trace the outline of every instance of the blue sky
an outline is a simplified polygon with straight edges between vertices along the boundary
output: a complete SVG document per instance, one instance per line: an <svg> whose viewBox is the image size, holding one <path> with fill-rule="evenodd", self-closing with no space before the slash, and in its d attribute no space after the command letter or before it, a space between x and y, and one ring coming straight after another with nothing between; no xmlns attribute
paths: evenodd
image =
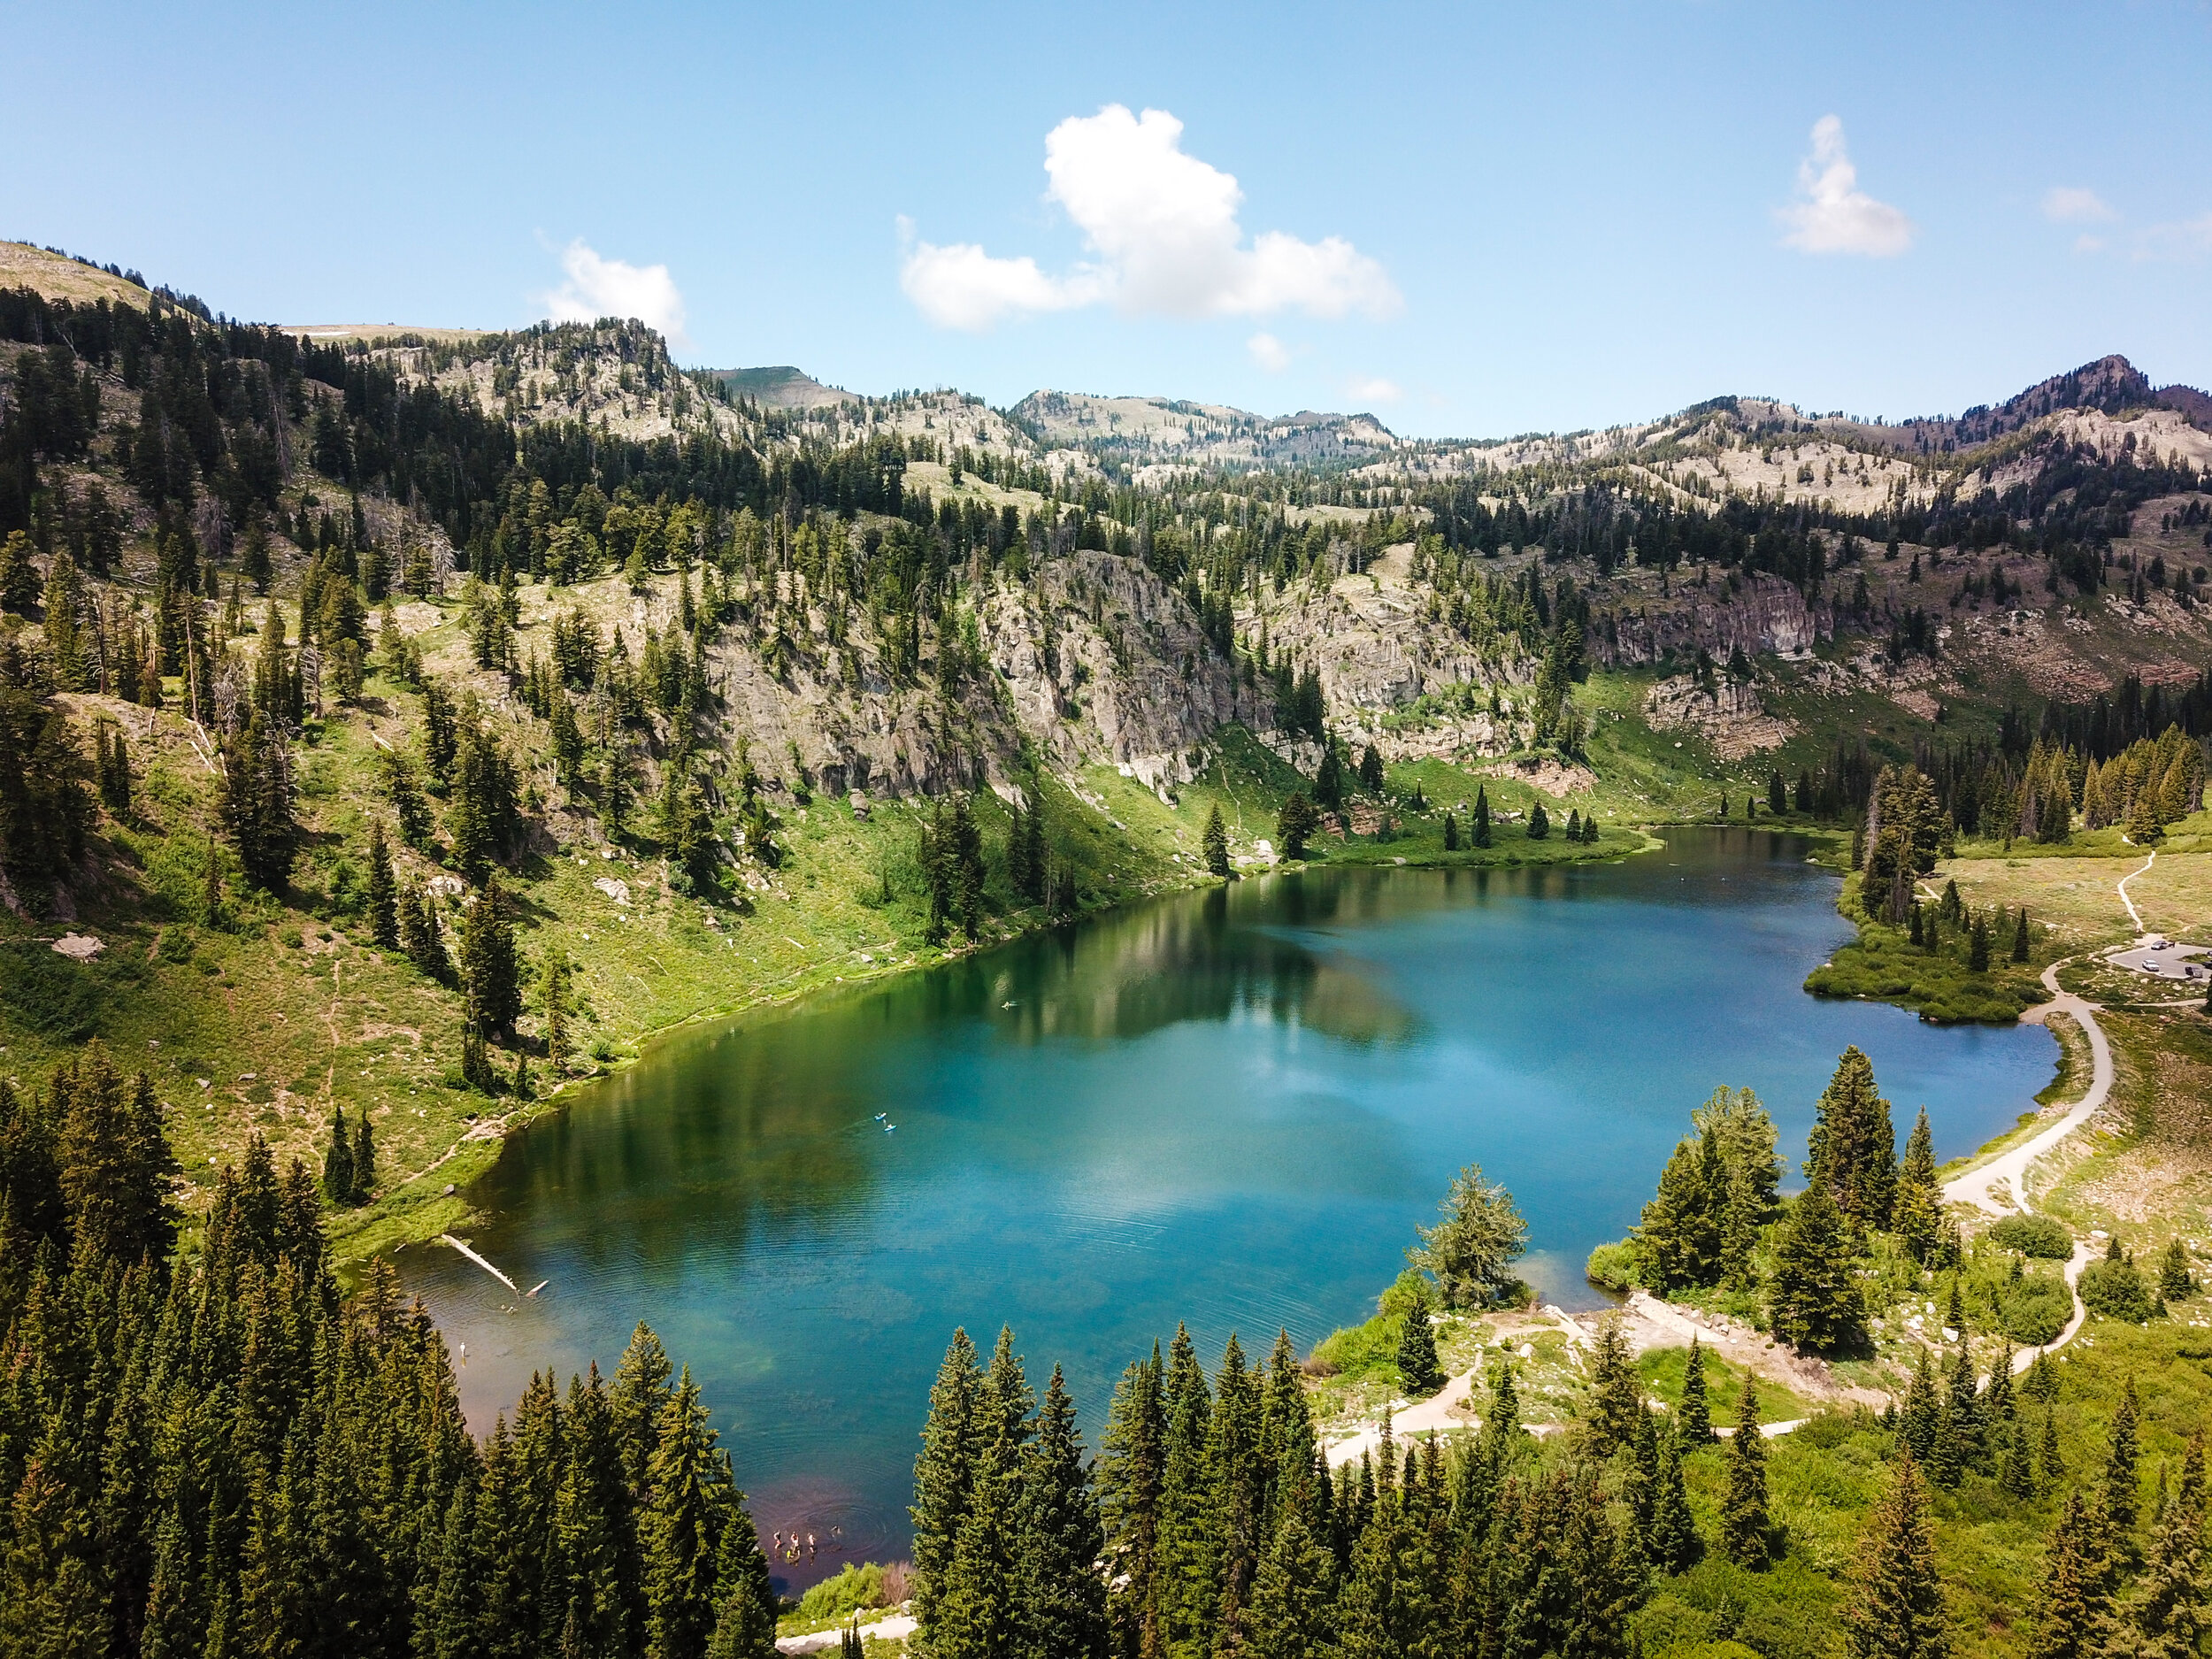
<svg viewBox="0 0 2212 1659"><path fill-rule="evenodd" d="M682 322L681 360L720 366L787 362L859 391L954 384L1003 404L1038 387L1187 396L1263 411L1369 408L1401 432L1481 436L1603 424L1733 390L1877 416L1954 411L2115 349L2159 380L2212 384L2212 8L2196 0L2040 6L1643 4L1007 8L672 6L134 7L5 2L9 94L0 104L0 233L122 262L253 319L503 326L611 303Z"/></svg>

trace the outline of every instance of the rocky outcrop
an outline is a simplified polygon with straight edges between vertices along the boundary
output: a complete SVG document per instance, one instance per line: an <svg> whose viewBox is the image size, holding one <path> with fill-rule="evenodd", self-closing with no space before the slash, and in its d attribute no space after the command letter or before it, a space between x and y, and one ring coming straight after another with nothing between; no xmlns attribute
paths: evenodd
<svg viewBox="0 0 2212 1659"><path fill-rule="evenodd" d="M1605 612L1601 626L1594 626L1588 644L1592 656L1610 665L1634 666L1655 664L1670 655L1692 658L1701 649L1721 662L1740 649L1747 658L1770 653L1788 657L1804 655L1833 629L1833 618L1824 600L1809 606L1797 587L1773 578L1755 576L1742 580L1740 591L1731 595L1724 587L1677 588L1675 602L1657 609L1646 605Z"/></svg>
<svg viewBox="0 0 2212 1659"><path fill-rule="evenodd" d="M1730 761L1778 746L1797 730L1792 724L1765 711L1755 682L1719 676L1709 689L1692 675L1678 675L1658 682L1646 694L1645 712L1650 726L1658 730L1690 730L1704 738L1722 759Z"/></svg>

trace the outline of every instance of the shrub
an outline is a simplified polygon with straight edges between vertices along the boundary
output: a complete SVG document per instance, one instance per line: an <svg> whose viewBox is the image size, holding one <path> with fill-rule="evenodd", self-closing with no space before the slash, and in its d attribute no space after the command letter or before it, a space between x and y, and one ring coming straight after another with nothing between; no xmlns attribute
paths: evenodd
<svg viewBox="0 0 2212 1659"><path fill-rule="evenodd" d="M1994 1244L2028 1256L2051 1260L2067 1260L2072 1256L2073 1240L2066 1226L2046 1215L2017 1214L2004 1217L1990 1228L1987 1236Z"/></svg>
<svg viewBox="0 0 2212 1659"><path fill-rule="evenodd" d="M1586 1279L1594 1285L1616 1294L1624 1294L1642 1285L1640 1256L1633 1240L1622 1240L1601 1244L1591 1252L1586 1265Z"/></svg>
<svg viewBox="0 0 2212 1659"><path fill-rule="evenodd" d="M2041 1348L2055 1338L2072 1312L2072 1302L2062 1280L2050 1275L2027 1275L2007 1287L2000 1305L2000 1320L2006 1335L2016 1343Z"/></svg>
<svg viewBox="0 0 2212 1659"><path fill-rule="evenodd" d="M2082 1271L2077 1286L2083 1302L2090 1310L2103 1317L2135 1324L2144 1323L2152 1316L2152 1299L2141 1274L2131 1261L2106 1259L2092 1263Z"/></svg>
<svg viewBox="0 0 2212 1659"><path fill-rule="evenodd" d="M800 1617L809 1622L841 1619L856 1611L885 1607L885 1569L871 1562L861 1565L848 1564L841 1572L810 1587L803 1595L798 1610Z"/></svg>

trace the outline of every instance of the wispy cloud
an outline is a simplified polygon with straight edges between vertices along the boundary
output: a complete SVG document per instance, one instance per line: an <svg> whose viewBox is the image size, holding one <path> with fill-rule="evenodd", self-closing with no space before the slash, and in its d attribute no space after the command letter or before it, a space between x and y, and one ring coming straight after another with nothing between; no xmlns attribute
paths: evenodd
<svg viewBox="0 0 2212 1659"><path fill-rule="evenodd" d="M1784 244L1811 254L1844 254L1886 257L1901 254L1910 247L1916 228L1905 212L1858 189L1856 170L1848 156L1841 119L1833 114L1823 117L1811 130L1811 152L1801 162L1798 176L1798 200L1777 211L1785 228Z"/></svg>
<svg viewBox="0 0 2212 1659"><path fill-rule="evenodd" d="M1382 265L1339 236L1310 242L1275 230L1248 239L1237 215L1244 196L1234 177L1181 150L1182 123L1167 111L1110 104L1092 117L1071 117L1058 124L1046 137L1047 194L1083 233L1092 259L1059 276L1042 271L1033 257L994 256L976 243L941 245L912 239L911 227L902 220L902 286L926 317L943 326L979 331L1009 317L1110 303L1125 311L1189 317L1263 316L1286 310L1333 319L1356 311L1375 317L1394 313L1402 300Z"/></svg>
<svg viewBox="0 0 2212 1659"><path fill-rule="evenodd" d="M683 297L664 264L640 266L618 259L606 259L580 238L570 242L561 254L561 265L568 280L541 297L549 318L557 322L592 322L605 317L635 319L661 333L674 345L688 346Z"/></svg>
<svg viewBox="0 0 2212 1659"><path fill-rule="evenodd" d="M1247 342L1248 352L1257 365L1271 373L1279 373L1286 369L1291 362L1291 352L1274 334L1263 331L1253 334Z"/></svg>
<svg viewBox="0 0 2212 1659"><path fill-rule="evenodd" d="M2073 186L2055 186L2047 191L2041 201L2041 210L2047 219L2058 223L2081 224L2111 222L2120 216L2091 188Z"/></svg>
<svg viewBox="0 0 2212 1659"><path fill-rule="evenodd" d="M1402 389L1397 383L1382 377L1356 376L1346 381L1345 389L1353 403L1376 404L1395 403L1403 396Z"/></svg>
<svg viewBox="0 0 2212 1659"><path fill-rule="evenodd" d="M2193 219L2157 223L2146 227L2138 241L2134 254L2138 259L2194 260L2212 256L2212 212Z"/></svg>

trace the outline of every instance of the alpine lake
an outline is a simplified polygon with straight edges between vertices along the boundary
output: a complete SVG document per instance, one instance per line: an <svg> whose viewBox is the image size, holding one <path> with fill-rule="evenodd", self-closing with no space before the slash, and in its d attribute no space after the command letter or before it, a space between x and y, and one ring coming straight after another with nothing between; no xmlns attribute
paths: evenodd
<svg viewBox="0 0 2212 1659"><path fill-rule="evenodd" d="M1792 834L1715 828L1669 831L1666 849L1609 864L1474 871L1320 867L1143 903L950 963L672 1036L511 1140L474 1189L473 1248L535 1296L523 1297L451 1249L410 1248L397 1261L461 1355L462 1396L480 1432L539 1370L611 1371L641 1317L698 1380L762 1531L810 1532L837 1547L780 1575L795 1588L851 1562L904 1555L913 1460L933 1377L956 1325L985 1351L1009 1324L1036 1387L1061 1363L1093 1444L1122 1367L1186 1321L1210 1370L1233 1330L1257 1361L1284 1328L1301 1349L1368 1315L1462 1164L1511 1188L1532 1229L1523 1274L1545 1299L1575 1309L1602 1300L1580 1274L1588 1250L1632 1226L1692 1110L1723 1083L1757 1090L1797 1171L1818 1094L1846 1044L1870 1055L1901 1139L1924 1104L1942 1159L2007 1131L2054 1076L2055 1042L2042 1028L1937 1028L1888 1005L1813 999L1801 983L1852 932L1833 909L1837 882Z"/></svg>

